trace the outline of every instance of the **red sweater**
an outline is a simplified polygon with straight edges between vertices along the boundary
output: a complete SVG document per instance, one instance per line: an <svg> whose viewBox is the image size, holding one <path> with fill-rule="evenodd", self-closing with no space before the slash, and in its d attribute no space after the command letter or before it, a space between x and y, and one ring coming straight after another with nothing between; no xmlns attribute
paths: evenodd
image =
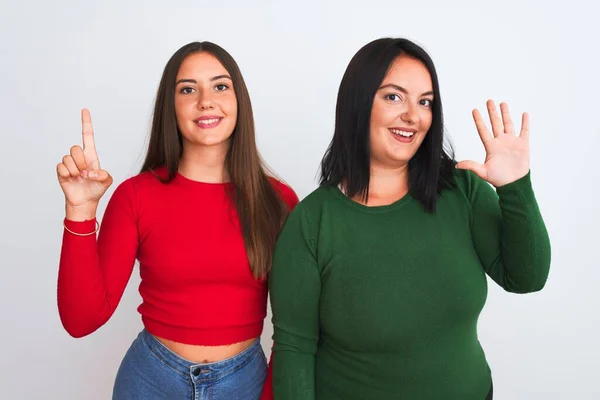
<svg viewBox="0 0 600 400"><path fill-rule="evenodd" d="M135 260L139 260L141 281L139 288L142 302L138 309L145 327L151 334L182 343L197 345L227 345L260 336L266 315L267 295L266 280L255 280L252 276L236 211L226 194L227 184L200 183L178 175L168 184L163 184L148 171L126 180L117 187L106 208L98 236L76 236L64 230L58 280L58 305L60 317L64 327L71 336L80 337L90 334L107 322L117 307L133 269ZM297 204L298 198L292 189L273 178L273 184L291 209ZM86 233L95 230L95 220L76 222L65 219L66 226L74 232Z"/></svg>

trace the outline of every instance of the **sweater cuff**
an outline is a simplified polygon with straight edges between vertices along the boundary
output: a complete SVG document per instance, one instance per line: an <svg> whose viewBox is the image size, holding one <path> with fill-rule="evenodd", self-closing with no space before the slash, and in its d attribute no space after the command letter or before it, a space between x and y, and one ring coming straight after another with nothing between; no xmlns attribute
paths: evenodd
<svg viewBox="0 0 600 400"><path fill-rule="evenodd" d="M527 202L535 199L533 188L531 180L531 170L526 175L512 182L496 188L496 191L499 197L504 200L508 200L512 199L519 200Z"/></svg>

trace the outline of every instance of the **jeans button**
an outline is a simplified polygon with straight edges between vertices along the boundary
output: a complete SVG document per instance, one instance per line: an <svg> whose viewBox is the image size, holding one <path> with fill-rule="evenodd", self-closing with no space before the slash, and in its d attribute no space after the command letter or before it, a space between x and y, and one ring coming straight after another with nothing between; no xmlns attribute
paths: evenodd
<svg viewBox="0 0 600 400"><path fill-rule="evenodd" d="M195 368L192 372L193 375L195 376L199 376L200 374L200 370L199 368Z"/></svg>

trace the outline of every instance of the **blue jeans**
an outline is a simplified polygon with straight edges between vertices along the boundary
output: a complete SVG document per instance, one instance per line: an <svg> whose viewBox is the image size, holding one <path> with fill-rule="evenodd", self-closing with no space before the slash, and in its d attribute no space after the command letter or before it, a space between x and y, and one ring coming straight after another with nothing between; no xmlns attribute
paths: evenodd
<svg viewBox="0 0 600 400"><path fill-rule="evenodd" d="M153 400L157 399L182 400L234 400L238 399L249 400L259 399L267 373L267 361L259 340L242 352L231 358L213 363L199 364L183 359L171 351L145 330L142 330L127 352L118 370L113 391L113 400Z"/></svg>

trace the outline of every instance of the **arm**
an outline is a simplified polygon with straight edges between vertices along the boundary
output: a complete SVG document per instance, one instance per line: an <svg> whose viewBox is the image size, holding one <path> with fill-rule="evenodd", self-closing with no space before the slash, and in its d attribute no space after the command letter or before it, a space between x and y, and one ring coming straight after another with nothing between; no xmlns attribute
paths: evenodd
<svg viewBox="0 0 600 400"><path fill-rule="evenodd" d="M309 400L315 398L315 357L319 335L319 317L318 312L321 283L316 257L316 248L304 209L299 204L288 219L279 237L276 247L273 268L270 274L270 294L273 316L274 332L273 391L275 398L290 400Z"/></svg>
<svg viewBox="0 0 600 400"><path fill-rule="evenodd" d="M471 224L474 246L486 272L490 277L507 291L523 293L541 290L545 284L548 275L550 262L550 244L547 232L537 204L531 184L530 177L529 115L523 112L520 132L518 137L507 104L500 103L500 116L493 100L488 100L487 107L493 132L489 131L478 109L473 110L473 117L479 134L486 151L486 158L484 164L471 161L460 161L456 168L468 170L474 174L467 173L468 192L472 215ZM496 188L495 193L490 185Z"/></svg>
<svg viewBox="0 0 600 400"><path fill-rule="evenodd" d="M134 210L134 194L133 182L129 180L120 185L115 191L107 206L99 235L77 236L64 229L60 260L57 289L59 314L64 328L72 337L82 337L93 332L106 323L116 309L132 271L137 251L138 236ZM70 219L71 215L67 214L64 225L70 230L77 233L88 233L95 230L96 218L77 221Z"/></svg>
<svg viewBox="0 0 600 400"><path fill-rule="evenodd" d="M294 190L289 186L274 178L269 179L291 212L295 208L299 201L298 197ZM273 374L273 348L272 346L270 358L268 362L268 366L267 375L263 387L263 389L260 400L273 400L273 394L272 380Z"/></svg>
<svg viewBox="0 0 600 400"><path fill-rule="evenodd" d="M475 249L487 274L497 283L509 292L524 293L542 290L548 277L551 255L550 240L531 185L530 173L514 182L499 187L495 190L484 181L469 173L471 181L472 232Z"/></svg>

